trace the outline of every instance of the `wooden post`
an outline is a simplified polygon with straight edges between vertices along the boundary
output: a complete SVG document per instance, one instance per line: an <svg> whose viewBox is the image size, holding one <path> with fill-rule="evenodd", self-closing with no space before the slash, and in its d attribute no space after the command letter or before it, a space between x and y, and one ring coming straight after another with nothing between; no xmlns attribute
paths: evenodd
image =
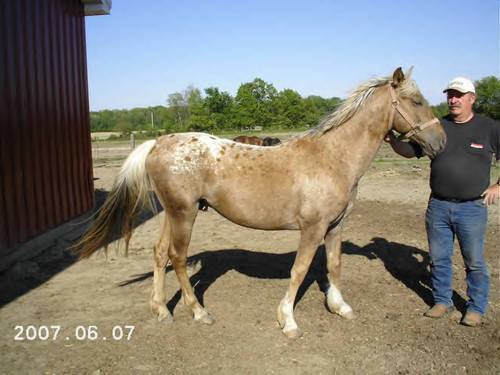
<svg viewBox="0 0 500 375"><path fill-rule="evenodd" d="M130 138L130 145L132 151L135 147L135 134L133 133L131 133Z"/></svg>

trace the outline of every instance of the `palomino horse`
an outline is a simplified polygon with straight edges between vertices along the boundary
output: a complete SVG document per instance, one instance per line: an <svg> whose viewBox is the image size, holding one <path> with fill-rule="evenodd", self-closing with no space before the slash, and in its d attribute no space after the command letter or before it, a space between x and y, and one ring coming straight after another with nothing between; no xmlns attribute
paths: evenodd
<svg viewBox="0 0 500 375"><path fill-rule="evenodd" d="M343 300L340 290L341 248L341 228L353 205L359 180L369 166L386 134L392 129L406 135L419 144L427 155L434 157L445 145L445 133L413 81L398 68L392 78L375 78L359 86L337 111L306 133L274 147L261 147L242 144L201 133L172 134L142 144L128 157L94 223L79 243L81 257L87 257L112 239L117 230L124 237L132 230L131 220L147 202L151 206L149 191L153 189L166 212L161 236L154 249L154 265L153 288L150 305L159 320L173 319L166 307L166 296L164 288L165 268L169 259L177 275L185 302L192 310L195 320L210 324L214 320L196 298L186 270L187 252L199 202L203 200L227 219L246 227L271 230L300 230L301 236L295 260L291 270L290 284L278 307L277 318L284 334L289 337L299 337L301 332L294 318L294 303L298 289L304 279L317 248L324 241L326 250L329 285L326 297L329 310L349 319L354 318L353 309Z"/></svg>

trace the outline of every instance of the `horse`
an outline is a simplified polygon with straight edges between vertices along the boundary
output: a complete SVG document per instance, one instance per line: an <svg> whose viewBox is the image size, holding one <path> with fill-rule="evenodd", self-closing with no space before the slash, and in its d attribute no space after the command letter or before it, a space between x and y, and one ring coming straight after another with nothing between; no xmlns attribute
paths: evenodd
<svg viewBox="0 0 500 375"><path fill-rule="evenodd" d="M200 200L206 202L221 215L235 223L246 227L267 230L300 230L300 239L294 262L291 269L289 286L277 309L277 319L283 333L290 338L300 337L302 333L294 318L294 304L298 289L305 277L317 248L324 242L326 253L329 286L326 291L326 305L329 311L347 319L355 318L352 307L344 301L340 287L341 257L341 229L353 206L359 181L369 166L387 133L394 130L419 144L425 154L432 158L444 148L446 137L439 120L435 118L427 102L410 76L411 70L405 75L399 67L392 76L374 78L359 85L335 112L325 118L315 127L274 147L261 147L243 144L201 133L183 133L166 135L156 140L147 141L134 150L125 161L106 200L93 223L77 245L81 258L86 258L113 239L117 231L125 238L132 229L131 221L143 207L153 207L151 190L155 193L165 212L161 235L154 248L153 283L150 307L159 320L174 320L167 308L164 280L167 263L171 263L176 273L185 303L192 311L194 320L211 325L215 319L197 300L186 270L187 252Z"/></svg>
<svg viewBox="0 0 500 375"><path fill-rule="evenodd" d="M281 141L279 138L269 137L265 137L262 142L262 145L265 146L273 146L278 144L282 142Z"/></svg>
<svg viewBox="0 0 500 375"><path fill-rule="evenodd" d="M233 141L240 143L255 145L262 146L263 144L263 139L259 138L261 137L253 136L248 136L242 135L234 138Z"/></svg>
<svg viewBox="0 0 500 375"><path fill-rule="evenodd" d="M246 144L249 144L261 146L272 146L281 143L281 140L278 138L268 137L262 138L255 136L248 136L243 135L233 138L233 141Z"/></svg>

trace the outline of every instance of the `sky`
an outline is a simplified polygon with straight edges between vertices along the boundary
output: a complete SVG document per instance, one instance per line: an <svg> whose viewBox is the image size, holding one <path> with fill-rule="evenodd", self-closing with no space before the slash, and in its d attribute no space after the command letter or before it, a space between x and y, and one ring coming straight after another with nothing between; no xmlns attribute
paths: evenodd
<svg viewBox="0 0 500 375"><path fill-rule="evenodd" d="M445 101L442 90L453 77L464 76L476 81L489 75L500 77L499 0L365 0L323 1L265 0L239 1L113 0L111 15L86 17L87 60L91 111L167 105L168 94L184 91L190 85L200 89L216 87L235 96L240 85L258 78L274 85L277 90L292 89L304 97L311 95L345 98L360 82L378 76L389 76L399 65L405 70L414 65L413 77L424 95L432 105Z"/></svg>

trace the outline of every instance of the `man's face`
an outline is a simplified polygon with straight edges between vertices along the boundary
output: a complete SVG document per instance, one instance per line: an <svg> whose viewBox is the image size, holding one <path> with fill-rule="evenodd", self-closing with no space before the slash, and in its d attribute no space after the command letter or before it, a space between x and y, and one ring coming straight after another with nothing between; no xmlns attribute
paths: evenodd
<svg viewBox="0 0 500 375"><path fill-rule="evenodd" d="M475 101L475 94L469 92L464 94L456 90L447 90L447 102L449 109L450 114L455 117L461 116L462 117L468 117L472 112L472 108Z"/></svg>

